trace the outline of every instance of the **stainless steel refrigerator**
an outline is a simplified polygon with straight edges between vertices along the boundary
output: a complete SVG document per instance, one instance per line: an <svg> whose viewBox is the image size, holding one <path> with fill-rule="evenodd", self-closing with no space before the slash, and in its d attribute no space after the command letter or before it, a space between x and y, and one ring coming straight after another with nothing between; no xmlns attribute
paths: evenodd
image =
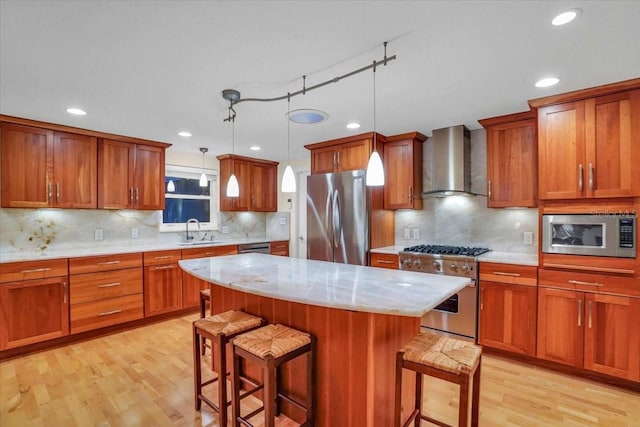
<svg viewBox="0 0 640 427"><path fill-rule="evenodd" d="M320 260L359 265L368 265L370 238L369 234L370 214L370 192L366 186L365 179L365 170L312 175L307 178L307 259Z"/></svg>

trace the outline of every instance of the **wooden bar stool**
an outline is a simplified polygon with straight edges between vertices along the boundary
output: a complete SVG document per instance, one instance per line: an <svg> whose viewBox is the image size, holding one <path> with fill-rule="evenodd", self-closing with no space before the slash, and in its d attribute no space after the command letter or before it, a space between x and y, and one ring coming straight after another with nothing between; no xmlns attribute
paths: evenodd
<svg viewBox="0 0 640 427"><path fill-rule="evenodd" d="M459 426L467 427L469 418L469 389L472 381L471 422L472 427L478 427L481 360L482 348L472 343L439 335L431 332L422 332L396 353L396 363L395 406L394 425L404 427L414 421L416 427L420 425L420 421L424 420L442 427L452 427L444 423L422 413L421 405L422 403L423 375L427 375L458 384L460 388L459 407ZM409 418L403 424L401 418L402 368L416 372L415 406Z"/></svg>
<svg viewBox="0 0 640 427"><path fill-rule="evenodd" d="M265 326L237 336L232 342L233 346L233 365L232 386L233 390L232 407L234 421L233 425L237 427L241 423L246 426L253 426L248 420L264 410L266 427L274 427L275 418L280 412L279 398L290 403L306 412L306 421L300 426L313 426L314 415L313 410L314 392L313 375L315 338L309 334L278 324ZM306 403L302 404L279 392L278 376L278 370L281 365L303 354L307 354L307 378ZM254 388L246 392L243 397L263 388L263 407L256 410L242 417L240 413L240 385L239 370L241 358L254 363L260 365L263 371L263 384L256 384Z"/></svg>
<svg viewBox="0 0 640 427"><path fill-rule="evenodd" d="M200 297L199 301L200 303L200 318L205 318L207 313L206 314L206 310L207 302L210 306L211 298L210 293L210 289L200 290ZM205 337L201 337L201 354L205 356L207 346Z"/></svg>
<svg viewBox="0 0 640 427"><path fill-rule="evenodd" d="M227 425L227 409L229 405L227 397L226 379L228 375L226 363L226 345L231 339L240 334L262 326L267 322L263 319L235 309L200 319L193 322L194 364L194 381L195 409L200 411L202 401L206 403L219 414L219 423L222 427ZM203 382L202 375L201 345L203 338L209 339L212 346L212 360L214 352L214 346L218 348L218 359L217 376L209 380ZM217 404L203 394L203 387L218 382L218 400Z"/></svg>

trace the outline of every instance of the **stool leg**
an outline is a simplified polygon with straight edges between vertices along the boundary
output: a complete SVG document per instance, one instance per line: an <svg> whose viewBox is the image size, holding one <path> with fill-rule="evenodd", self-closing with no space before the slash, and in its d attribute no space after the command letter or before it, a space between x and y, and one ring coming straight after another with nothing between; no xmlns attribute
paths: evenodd
<svg viewBox="0 0 640 427"><path fill-rule="evenodd" d="M422 419L422 412L423 386L423 375L420 373L416 373L415 398L415 410L417 411L414 422L414 427L419 427L421 423Z"/></svg>
<svg viewBox="0 0 640 427"><path fill-rule="evenodd" d="M196 411L199 411L201 407L201 403L200 396L202 391L201 370L200 340L200 337L195 326L193 326L193 336L194 358L194 387L195 407Z"/></svg>
<svg viewBox="0 0 640 427"><path fill-rule="evenodd" d="M263 402L265 410L265 427L274 427L275 423L275 400L276 394L275 371L274 360L272 356L268 356L265 358L264 379L264 400Z"/></svg>
<svg viewBox="0 0 640 427"><path fill-rule="evenodd" d="M205 299L200 296L200 318L202 318L206 317L206 308L205 310L206 304ZM202 353L204 356L206 352L205 339L203 336L201 339Z"/></svg>
<svg viewBox="0 0 640 427"><path fill-rule="evenodd" d="M312 344L310 349L307 353L307 400L306 404L307 410L307 426L314 426L314 400L315 402L314 394L314 383L313 379L314 365L314 360L315 342L312 338Z"/></svg>
<svg viewBox="0 0 640 427"><path fill-rule="evenodd" d="M280 415L281 411L281 405L280 400L277 395L277 393L281 390L281 371L280 367L276 367L275 370L275 388L276 392L275 397L275 415L276 417Z"/></svg>
<svg viewBox="0 0 640 427"><path fill-rule="evenodd" d="M394 416L393 423L394 427L400 427L402 424L401 413L402 391L402 377L403 353L397 351L396 358L395 383L395 395Z"/></svg>
<svg viewBox="0 0 640 427"><path fill-rule="evenodd" d="M469 402L469 385L470 379L468 375L464 375L462 380L460 384L459 409L459 427L468 427L468 422L469 416L468 412Z"/></svg>
<svg viewBox="0 0 640 427"><path fill-rule="evenodd" d="M239 427L238 417L240 416L240 380L239 376L240 364L240 357L233 350L232 376L231 374L232 382L232 417L233 417L232 424L233 427Z"/></svg>
<svg viewBox="0 0 640 427"><path fill-rule="evenodd" d="M217 345L219 350L218 373L218 390L219 422L220 426L227 426L227 384L226 380L227 376L226 357L225 340L223 335L217 335Z"/></svg>
<svg viewBox="0 0 640 427"><path fill-rule="evenodd" d="M471 421L472 427L478 427L479 421L480 380L481 380L481 361L481 355L473 378L472 405L472 410Z"/></svg>

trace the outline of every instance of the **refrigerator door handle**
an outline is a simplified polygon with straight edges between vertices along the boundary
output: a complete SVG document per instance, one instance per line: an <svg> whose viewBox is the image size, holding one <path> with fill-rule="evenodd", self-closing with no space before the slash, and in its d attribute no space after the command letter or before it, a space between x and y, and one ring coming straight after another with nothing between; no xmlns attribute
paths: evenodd
<svg viewBox="0 0 640 427"><path fill-rule="evenodd" d="M333 215L332 214L333 221L333 243L335 248L339 248L340 238L341 225L340 210L340 199L338 190L334 190L332 207Z"/></svg>
<svg viewBox="0 0 640 427"><path fill-rule="evenodd" d="M327 231L332 230L332 220L333 212L332 199L332 195L330 191L329 191L327 195L327 197L325 205L325 228Z"/></svg>

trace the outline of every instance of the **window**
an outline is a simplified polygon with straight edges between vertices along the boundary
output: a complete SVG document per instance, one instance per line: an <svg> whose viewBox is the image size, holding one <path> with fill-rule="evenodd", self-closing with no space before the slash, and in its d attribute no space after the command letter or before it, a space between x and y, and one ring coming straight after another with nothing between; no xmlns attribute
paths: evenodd
<svg viewBox="0 0 640 427"><path fill-rule="evenodd" d="M160 225L160 231L173 232L186 231L186 221L195 217L200 223L200 230L218 230L218 225L215 199L216 187L216 171L210 170L205 170L209 185L205 187L199 186L199 180L203 170L194 168L174 165L166 165L165 176L165 208L162 213L162 221Z"/></svg>

